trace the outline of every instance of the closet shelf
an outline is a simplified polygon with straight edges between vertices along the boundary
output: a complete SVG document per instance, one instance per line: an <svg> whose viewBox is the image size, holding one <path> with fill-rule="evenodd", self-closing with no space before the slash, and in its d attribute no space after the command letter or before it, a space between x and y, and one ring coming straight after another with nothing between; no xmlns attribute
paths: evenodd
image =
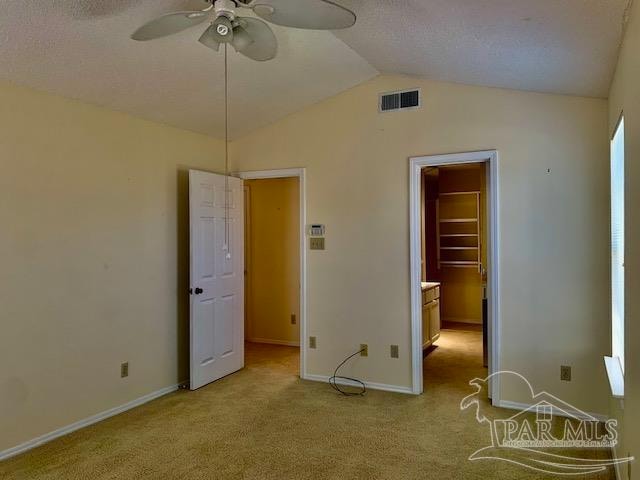
<svg viewBox="0 0 640 480"><path fill-rule="evenodd" d="M445 237L450 238L459 237L457 238L464 237L479 237L479 235L477 234L466 234L462 233L464 234L440 234L440 237Z"/></svg>
<svg viewBox="0 0 640 480"><path fill-rule="evenodd" d="M444 219L440 218L440 223L476 223L478 222L478 218L448 218Z"/></svg>
<svg viewBox="0 0 640 480"><path fill-rule="evenodd" d="M476 250L479 248L476 246L462 246L460 247L442 247L439 249L444 250Z"/></svg>
<svg viewBox="0 0 640 480"><path fill-rule="evenodd" d="M449 192L439 193L439 196L451 196L470 195L478 195L482 193L479 191L465 191L463 192Z"/></svg>
<svg viewBox="0 0 640 480"><path fill-rule="evenodd" d="M471 266L475 267L479 265L479 262L475 261L440 261L441 265L450 266Z"/></svg>

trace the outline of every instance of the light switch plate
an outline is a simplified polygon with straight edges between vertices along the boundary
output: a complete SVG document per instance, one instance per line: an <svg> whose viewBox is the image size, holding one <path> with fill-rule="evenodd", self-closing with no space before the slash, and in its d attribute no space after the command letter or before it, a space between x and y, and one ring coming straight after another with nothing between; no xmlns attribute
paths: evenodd
<svg viewBox="0 0 640 480"><path fill-rule="evenodd" d="M312 237L323 237L325 234L325 225L319 224L313 224L309 226L309 235Z"/></svg>
<svg viewBox="0 0 640 480"><path fill-rule="evenodd" d="M316 337L314 336L310 336L309 339L309 348L312 349L316 349Z"/></svg>
<svg viewBox="0 0 640 480"><path fill-rule="evenodd" d="M572 377L571 366L561 366L561 380L564 381L570 382Z"/></svg>
<svg viewBox="0 0 640 480"><path fill-rule="evenodd" d="M391 345L390 348L390 357L393 358L399 358L399 346L397 345Z"/></svg>

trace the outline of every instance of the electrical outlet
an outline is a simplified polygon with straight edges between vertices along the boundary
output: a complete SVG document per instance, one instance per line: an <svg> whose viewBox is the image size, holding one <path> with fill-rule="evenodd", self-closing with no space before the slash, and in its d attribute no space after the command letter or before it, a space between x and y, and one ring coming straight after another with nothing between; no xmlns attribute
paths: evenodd
<svg viewBox="0 0 640 480"><path fill-rule="evenodd" d="M368 357L368 345L366 344L361 344L360 347L360 355L363 357Z"/></svg>
<svg viewBox="0 0 640 480"><path fill-rule="evenodd" d="M296 314L291 314L291 319L290 317L291 325L296 325L297 321Z"/></svg>
<svg viewBox="0 0 640 480"><path fill-rule="evenodd" d="M310 336L309 339L309 348L312 349L316 349L316 337L314 336Z"/></svg>
<svg viewBox="0 0 640 480"><path fill-rule="evenodd" d="M570 382L572 377L572 375L571 366L561 366L561 380L564 381Z"/></svg>
<svg viewBox="0 0 640 480"><path fill-rule="evenodd" d="M127 362L121 364L121 378L124 378L129 376L129 363Z"/></svg>
<svg viewBox="0 0 640 480"><path fill-rule="evenodd" d="M325 250L325 238L323 237L313 237L311 238L310 239L310 249L313 250Z"/></svg>
<svg viewBox="0 0 640 480"><path fill-rule="evenodd" d="M391 345L390 348L390 357L393 358L399 358L399 346L397 345Z"/></svg>

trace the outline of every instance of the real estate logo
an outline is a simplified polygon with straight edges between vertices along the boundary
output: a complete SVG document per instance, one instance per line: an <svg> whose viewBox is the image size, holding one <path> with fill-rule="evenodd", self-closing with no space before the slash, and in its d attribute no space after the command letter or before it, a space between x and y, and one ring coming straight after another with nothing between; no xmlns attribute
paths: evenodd
<svg viewBox="0 0 640 480"><path fill-rule="evenodd" d="M475 406L477 422L490 426L492 444L476 451L469 456L470 461L487 460L500 460L541 472L565 476L601 473L612 466L633 461L633 457L614 459L597 459L590 455L585 455L584 449L612 449L618 442L617 421L613 419L602 421L546 392L535 393L530 383L524 376L512 371L503 371L495 373L484 379L477 378L470 381L470 385L476 387L476 392L461 400L460 409L465 410ZM489 418L490 405L486 394L490 382L496 379L521 382L531 395L531 400L526 408L507 418ZM567 450L582 450L582 455L566 455Z"/></svg>

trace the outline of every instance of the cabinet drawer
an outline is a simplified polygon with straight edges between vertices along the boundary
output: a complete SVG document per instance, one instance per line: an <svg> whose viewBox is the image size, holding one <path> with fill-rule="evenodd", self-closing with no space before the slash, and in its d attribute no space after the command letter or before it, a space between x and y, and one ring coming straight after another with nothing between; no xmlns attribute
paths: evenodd
<svg viewBox="0 0 640 480"><path fill-rule="evenodd" d="M439 297L439 288L433 288L422 292L422 304L425 305L429 303L435 299ZM436 289L438 292L438 297L436 297Z"/></svg>

